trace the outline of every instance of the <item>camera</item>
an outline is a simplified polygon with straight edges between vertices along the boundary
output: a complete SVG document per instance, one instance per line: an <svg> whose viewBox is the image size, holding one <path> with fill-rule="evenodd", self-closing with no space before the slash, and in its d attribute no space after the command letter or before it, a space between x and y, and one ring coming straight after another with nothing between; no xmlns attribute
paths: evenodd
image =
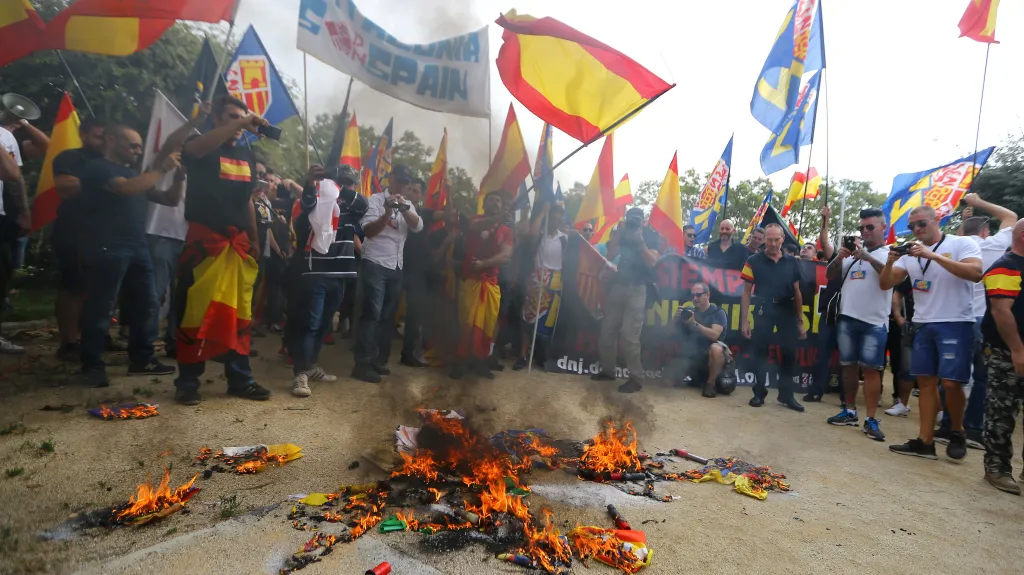
<svg viewBox="0 0 1024 575"><path fill-rule="evenodd" d="M680 309L680 321L684 322L688 322L694 315L693 309L691 308L684 307Z"/></svg>
<svg viewBox="0 0 1024 575"><path fill-rule="evenodd" d="M266 125L264 126L260 126L257 130L258 134L267 138L277 141L279 141L282 135L282 129L276 126L272 125Z"/></svg>
<svg viewBox="0 0 1024 575"><path fill-rule="evenodd" d="M900 255L907 255L914 244L912 243L905 243L907 244L895 245L890 249Z"/></svg>
<svg viewBox="0 0 1024 575"><path fill-rule="evenodd" d="M842 241L842 245L848 250L852 252L856 251L856 236L843 236Z"/></svg>

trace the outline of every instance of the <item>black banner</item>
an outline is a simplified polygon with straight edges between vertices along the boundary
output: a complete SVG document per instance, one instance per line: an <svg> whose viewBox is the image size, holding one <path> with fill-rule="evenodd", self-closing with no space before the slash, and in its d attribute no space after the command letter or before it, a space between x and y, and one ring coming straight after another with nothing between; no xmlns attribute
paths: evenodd
<svg viewBox="0 0 1024 575"><path fill-rule="evenodd" d="M739 312L743 283L739 270L726 269L705 261L672 254L661 257L655 269L655 287L648 290L647 312L641 338L642 360L647 378L661 378L663 369L675 358L681 356L684 343L680 332L672 321L678 306L692 306L690 290L695 283L702 282L710 286L712 302L724 310L728 318L726 341L733 353L736 384L751 386L755 380L754 370L764 369L773 385L777 377L778 346L773 346L769 353L769 365L754 366L749 353L749 342L740 333ZM572 235L565 250L558 318L545 366L548 371L591 374L600 368L598 346L603 288L608 285L608 263L596 250L577 235ZM818 353L818 330L824 319L817 311L819 294L826 284L824 263L801 261L802 280L801 285L807 339L797 343L795 360L801 388L810 386ZM838 371L837 350L830 359L830 374ZM621 356L615 370L620 376L626 372Z"/></svg>

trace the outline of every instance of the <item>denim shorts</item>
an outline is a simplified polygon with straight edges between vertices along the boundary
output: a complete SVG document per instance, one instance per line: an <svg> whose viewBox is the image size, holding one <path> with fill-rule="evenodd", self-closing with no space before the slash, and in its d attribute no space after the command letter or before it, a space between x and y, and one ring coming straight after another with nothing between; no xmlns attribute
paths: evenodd
<svg viewBox="0 0 1024 575"><path fill-rule="evenodd" d="M970 377L974 354L975 322L962 322L918 323L914 341L911 368L911 374L915 376L937 377L943 380L966 383Z"/></svg>
<svg viewBox="0 0 1024 575"><path fill-rule="evenodd" d="M837 338L839 350L840 364L844 366L859 365L867 369L884 370L888 333L886 325L875 325L847 316L839 316L837 328Z"/></svg>

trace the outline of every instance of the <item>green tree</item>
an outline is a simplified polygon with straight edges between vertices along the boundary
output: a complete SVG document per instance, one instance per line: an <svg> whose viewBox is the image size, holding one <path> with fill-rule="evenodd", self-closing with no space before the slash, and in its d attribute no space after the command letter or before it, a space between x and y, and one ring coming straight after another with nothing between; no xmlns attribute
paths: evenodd
<svg viewBox="0 0 1024 575"><path fill-rule="evenodd" d="M1020 216L1024 216L1024 134L1019 134L1008 139L999 146L980 174L972 187L972 191L979 194L985 200L1013 210Z"/></svg>
<svg viewBox="0 0 1024 575"><path fill-rule="evenodd" d="M575 222L576 217L582 204L586 191L586 186L584 183L577 181L569 189L563 189L563 193L565 197L565 210L567 220L571 223Z"/></svg>

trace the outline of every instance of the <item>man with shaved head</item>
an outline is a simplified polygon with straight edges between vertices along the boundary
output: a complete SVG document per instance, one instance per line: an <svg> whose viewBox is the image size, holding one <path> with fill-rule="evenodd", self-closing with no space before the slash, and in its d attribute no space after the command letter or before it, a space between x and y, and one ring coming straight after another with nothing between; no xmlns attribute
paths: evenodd
<svg viewBox="0 0 1024 575"><path fill-rule="evenodd" d="M734 240L735 230L733 222L727 218L719 224L720 238L709 244L707 251L707 261L716 262L725 268L741 270L749 254L743 245Z"/></svg>

